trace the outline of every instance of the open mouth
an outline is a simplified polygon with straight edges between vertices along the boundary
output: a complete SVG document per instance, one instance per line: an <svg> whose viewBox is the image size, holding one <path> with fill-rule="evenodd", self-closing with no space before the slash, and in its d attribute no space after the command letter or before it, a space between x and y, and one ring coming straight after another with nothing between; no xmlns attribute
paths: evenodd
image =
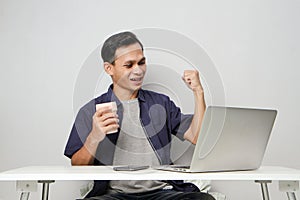
<svg viewBox="0 0 300 200"><path fill-rule="evenodd" d="M133 85L137 86L141 86L143 82L143 77L136 77L134 78L130 78L130 82L131 81Z"/></svg>
<svg viewBox="0 0 300 200"><path fill-rule="evenodd" d="M137 78L130 78L131 81L137 81L138 82L143 80L143 78L141 77Z"/></svg>

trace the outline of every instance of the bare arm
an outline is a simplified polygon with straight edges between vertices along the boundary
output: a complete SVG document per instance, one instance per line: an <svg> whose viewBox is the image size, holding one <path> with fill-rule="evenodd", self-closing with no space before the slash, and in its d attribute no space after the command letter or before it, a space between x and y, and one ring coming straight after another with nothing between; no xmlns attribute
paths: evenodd
<svg viewBox="0 0 300 200"><path fill-rule="evenodd" d="M107 133L118 128L119 127L118 122L119 122L117 114L111 112L111 108L109 108L105 107L96 111L93 117L93 125L92 130L88 136L82 148L77 151L72 157L71 160L71 164L74 165L92 165L94 162L96 151L100 142L103 141Z"/></svg>
<svg viewBox="0 0 300 200"><path fill-rule="evenodd" d="M194 144L196 144L201 127L203 118L206 108L206 106L204 98L204 93L200 80L199 76L199 72L196 70L187 70L185 71L184 72L183 79L189 88L193 91L195 106L194 111L194 115L190 126L184 135L184 138Z"/></svg>

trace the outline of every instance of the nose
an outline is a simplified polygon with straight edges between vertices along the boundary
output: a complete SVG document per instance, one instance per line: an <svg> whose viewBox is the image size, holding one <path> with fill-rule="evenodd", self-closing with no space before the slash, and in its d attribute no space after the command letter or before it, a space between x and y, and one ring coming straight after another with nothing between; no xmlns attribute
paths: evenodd
<svg viewBox="0 0 300 200"><path fill-rule="evenodd" d="M133 72L135 75L141 75L145 72L141 69L141 65L140 67L137 63L134 67Z"/></svg>

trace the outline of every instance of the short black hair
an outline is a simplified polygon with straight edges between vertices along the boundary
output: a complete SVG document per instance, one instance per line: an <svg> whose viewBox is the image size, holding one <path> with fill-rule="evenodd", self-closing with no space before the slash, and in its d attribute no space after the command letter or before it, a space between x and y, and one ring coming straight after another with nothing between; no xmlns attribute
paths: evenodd
<svg viewBox="0 0 300 200"><path fill-rule="evenodd" d="M136 35L131 32L127 31L123 32L121 32L113 35L108 38L104 43L101 50L101 56L103 60L103 62L108 62L112 64L114 64L115 58L115 54L117 49L121 47L128 46L137 43L141 46L141 47L143 51L143 46L136 36Z"/></svg>

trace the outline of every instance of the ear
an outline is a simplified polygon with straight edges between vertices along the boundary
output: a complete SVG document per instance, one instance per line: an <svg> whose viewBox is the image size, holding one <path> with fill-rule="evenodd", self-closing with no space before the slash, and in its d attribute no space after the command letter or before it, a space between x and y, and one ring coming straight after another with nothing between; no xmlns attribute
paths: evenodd
<svg viewBox="0 0 300 200"><path fill-rule="evenodd" d="M113 68L112 64L108 62L104 62L104 68L105 72L111 76L113 75Z"/></svg>

